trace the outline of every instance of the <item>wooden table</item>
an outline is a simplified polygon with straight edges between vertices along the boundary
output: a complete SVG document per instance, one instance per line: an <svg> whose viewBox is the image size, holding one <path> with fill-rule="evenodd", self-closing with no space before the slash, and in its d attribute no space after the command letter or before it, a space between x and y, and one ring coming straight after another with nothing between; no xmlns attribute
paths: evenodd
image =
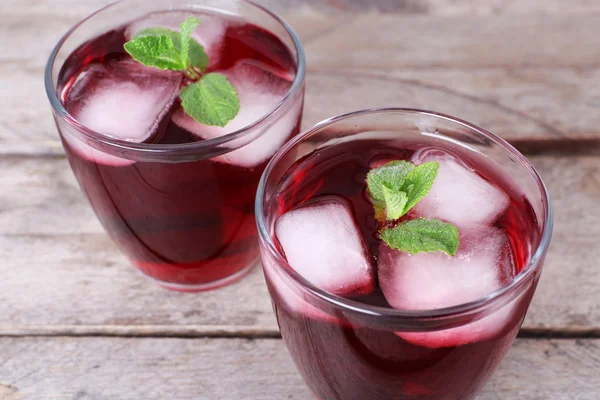
<svg viewBox="0 0 600 400"><path fill-rule="evenodd" d="M517 341L480 399L599 399L600 393L600 136L600 1L522 0L386 0L270 1L266 3L282 13L300 34L308 55L307 93L304 126L345 111L378 106L407 106L438 110L475 122L510 140L527 153L549 186L556 213L554 238L539 289ZM47 56L59 37L84 15L105 4L107 0L2 0L0 19L0 281L0 399L82 400L127 399L311 399L280 338L260 269L256 269L242 281L223 289L201 294L177 294L157 288L135 271L108 239L79 190L62 152L44 92L42 72Z"/></svg>

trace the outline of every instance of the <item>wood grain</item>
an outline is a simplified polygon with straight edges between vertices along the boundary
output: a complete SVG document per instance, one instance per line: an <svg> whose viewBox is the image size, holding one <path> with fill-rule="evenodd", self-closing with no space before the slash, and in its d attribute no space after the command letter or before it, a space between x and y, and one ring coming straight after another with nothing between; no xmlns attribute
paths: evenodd
<svg viewBox="0 0 600 400"><path fill-rule="evenodd" d="M277 336L277 330L261 271L257 269L237 284L215 291L194 295L171 293L154 286L131 267L106 236L79 190L64 158L14 157L0 157L0 169L4 172L0 184L0 260L0 273L3 277L0 301L4 310L0 315L0 334L147 335L179 336L230 336L240 334L251 336ZM526 334L592 336L600 334L600 306L597 300L597 289L600 285L600 275L596 266L600 251L595 243L600 234L600 158L592 156L534 156L532 160L549 187L555 210L555 232L540 286L524 326Z"/></svg>
<svg viewBox="0 0 600 400"><path fill-rule="evenodd" d="M398 106L434 109L477 123L508 139L535 156L531 158L549 187L556 215L555 233L541 282L520 336L479 399L562 400L596 400L600 391L600 339L571 339L575 337L600 338L600 305L598 301L600 216L600 69L597 31L600 2L593 0L520 0L261 0L290 22L305 45L309 64L304 128L333 115L362 108ZM63 155L44 90L43 70L48 54L62 34L83 17L111 0L3 0L0 15L0 156L0 305L0 400L237 399L313 399L296 370L280 338L260 268L256 268L240 282L217 291L198 294L179 294L159 289L133 269L108 239L78 188ZM542 336L572 338L546 340Z"/></svg>
<svg viewBox="0 0 600 400"><path fill-rule="evenodd" d="M524 0L508 2L504 0L356 0L256 0L256 2L279 12L307 8L316 9L320 12L339 13L375 11L389 13L403 13L437 15L452 15L456 14L479 15L579 13L600 13L600 4L593 0L574 0L569 2L567 8L562 0ZM3 4L7 13L15 14L70 15L84 15L109 4L111 0L89 0L85 2L74 0L57 0L50 3L38 0L4 0Z"/></svg>
<svg viewBox="0 0 600 400"><path fill-rule="evenodd" d="M0 397L9 400L21 399L28 400L98 400L111 399L230 400L245 399L262 400L283 399L308 400L313 398L297 372L281 340L205 339L187 340L183 339L51 338L1 338L0 343L0 395L7 392L11 397ZM600 342L596 340L517 340L495 375L477 400L519 399L524 400L595 400L600 389Z"/></svg>
<svg viewBox="0 0 600 400"><path fill-rule="evenodd" d="M391 2L386 0L371 6L358 0L323 3L289 1L274 6L296 29L306 49L308 64L305 128L337 113L378 106L410 106L436 110L456 115L479 124L509 139L582 138L600 138L600 69L597 44L597 2L580 1L569 5L567 13L555 12L559 3L538 2L532 1L513 3L507 6L491 0L479 4L474 1ZM10 96L0 96L0 154L58 154L61 150L43 85L43 69L49 53L60 37L83 16L107 2L103 0L88 2L65 0L55 3L9 0L0 29L0 86ZM385 10L385 4L395 4L399 7L391 14Z"/></svg>
<svg viewBox="0 0 600 400"><path fill-rule="evenodd" d="M312 42L304 43L308 53L313 55L308 61L313 68L336 68L342 66L368 70L378 69L393 70L400 68L455 68L470 69L497 67L512 69L526 67L550 68L555 67L584 69L598 66L598 50L595 45L596 38L597 16L578 14L527 15L475 16L467 18L460 16L442 16L433 18L428 16L361 14L349 24L345 24Z"/></svg>
<svg viewBox="0 0 600 400"><path fill-rule="evenodd" d="M570 139L598 137L600 122L600 68L581 71L565 68L542 69L538 68L489 68L470 70L446 68L425 69L415 68L400 68L392 71L363 70L339 68L313 68L308 75L304 123L306 127L331 116L360 109L391 106L428 109L453 115L479 125L511 141L527 140Z"/></svg>
<svg viewBox="0 0 600 400"><path fill-rule="evenodd" d="M156 334L161 335L161 328L178 336L176 325L188 325L184 332L195 332L195 336L227 334L227 330L245 334L256 331L269 335L277 332L261 270L257 268L242 281L219 290L201 294L181 294L162 290L133 269L102 233L75 235L0 235L1 258L9 262L3 262L0 271L6 274L2 283L2 312L0 318L0 333L31 333L70 334L77 330L70 326L82 326L84 334L137 331L147 325L156 325ZM97 325L108 325L101 330Z"/></svg>

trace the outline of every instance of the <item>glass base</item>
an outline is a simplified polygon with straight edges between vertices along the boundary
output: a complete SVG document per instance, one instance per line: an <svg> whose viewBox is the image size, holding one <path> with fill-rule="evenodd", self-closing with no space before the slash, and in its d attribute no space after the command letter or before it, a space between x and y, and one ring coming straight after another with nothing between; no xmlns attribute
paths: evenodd
<svg viewBox="0 0 600 400"><path fill-rule="evenodd" d="M233 274L224 278L215 281L198 284L189 285L166 282L157 279L149 276L142 273L143 276L160 286L168 290L189 293L206 291L216 289L233 283L239 280L250 272L258 263L259 259L258 258L247 266Z"/></svg>

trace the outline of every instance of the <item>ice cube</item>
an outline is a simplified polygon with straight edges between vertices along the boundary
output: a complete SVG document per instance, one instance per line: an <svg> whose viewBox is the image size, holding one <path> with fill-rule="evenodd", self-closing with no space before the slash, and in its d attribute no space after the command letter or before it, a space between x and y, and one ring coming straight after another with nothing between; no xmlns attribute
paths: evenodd
<svg viewBox="0 0 600 400"><path fill-rule="evenodd" d="M190 36L204 47L205 52L209 58L209 69L218 63L221 56L221 49L225 34L228 24L226 20L215 15L202 14L196 16L200 20L200 24ZM181 23L191 16L190 12L169 11L152 13L143 18L135 21L128 26L125 31L125 40L131 40L136 33L142 30L149 28L161 27L179 32ZM231 19L230 23L235 20Z"/></svg>
<svg viewBox="0 0 600 400"><path fill-rule="evenodd" d="M374 274L367 248L348 205L341 199L330 197L313 204L290 211L280 216L276 221L275 230L277 238L291 267L302 276L316 286L324 290L338 295L367 294L374 289Z"/></svg>
<svg viewBox="0 0 600 400"><path fill-rule="evenodd" d="M252 61L240 61L233 68L220 72L226 75L238 93L240 101L240 109L238 115L224 127L208 126L197 122L180 109L174 113L173 120L176 124L204 140L213 139L231 133L250 125L266 115L278 105L292 86L292 78L288 76L281 76L265 65ZM302 99L297 99L276 120L262 127L260 136L244 146L221 156L214 158L215 161L250 168L267 161L288 138L296 126L302 108Z"/></svg>
<svg viewBox="0 0 600 400"><path fill-rule="evenodd" d="M461 243L455 256L451 257L442 252L411 254L392 249L382 242L380 249L378 268L379 284L386 299L393 308L405 310L432 310L454 306L481 299L504 286L512 279L514 268L513 260L507 237L503 231L495 228L478 229L461 236ZM434 348L453 346L476 342L488 339L500 333L509 323L512 307L505 307L478 321L460 327L432 332L402 332L397 335L416 344Z"/></svg>
<svg viewBox="0 0 600 400"><path fill-rule="evenodd" d="M138 143L146 140L155 133L160 123L177 97L181 79L181 74L144 67L132 61L120 61L105 65L93 65L81 74L70 91L67 106L68 110L81 124L94 131L112 138ZM72 148L86 158L102 164L113 165L127 165L133 162L97 150L80 140L71 136L67 133L64 137Z"/></svg>
<svg viewBox="0 0 600 400"><path fill-rule="evenodd" d="M416 164L434 161L439 162L439 169L437 177L429 193L411 210L411 214L431 218L438 218L446 222L452 223L460 227L467 227L473 225L490 225L508 208L510 201L507 194L483 178L452 155L437 149L428 149L417 152L410 160Z"/></svg>
<svg viewBox="0 0 600 400"><path fill-rule="evenodd" d="M268 254L263 254L262 258L263 262L263 267L266 277L270 283L270 289L275 291L280 302L284 303L287 309L296 313L298 317L314 319L340 324L346 323L343 320L320 309L311 304L308 297L311 296L303 291L292 282L290 278L284 275L283 271L279 270Z"/></svg>

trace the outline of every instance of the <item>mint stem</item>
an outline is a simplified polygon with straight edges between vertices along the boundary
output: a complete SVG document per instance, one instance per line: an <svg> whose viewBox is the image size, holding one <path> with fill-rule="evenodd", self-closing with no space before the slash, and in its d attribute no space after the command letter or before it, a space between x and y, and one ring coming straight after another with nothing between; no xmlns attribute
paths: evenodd
<svg viewBox="0 0 600 400"><path fill-rule="evenodd" d="M186 77L192 81L198 81L203 75L201 71L192 66L191 66L184 70L184 75L185 73Z"/></svg>

